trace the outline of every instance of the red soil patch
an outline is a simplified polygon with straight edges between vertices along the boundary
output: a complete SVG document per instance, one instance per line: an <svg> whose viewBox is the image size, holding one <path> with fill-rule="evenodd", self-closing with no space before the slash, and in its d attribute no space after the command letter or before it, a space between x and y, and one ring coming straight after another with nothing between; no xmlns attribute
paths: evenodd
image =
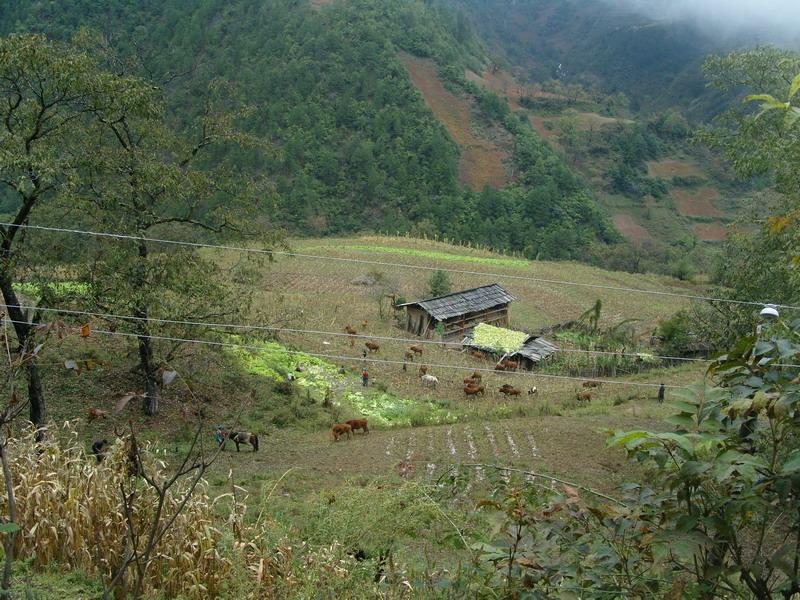
<svg viewBox="0 0 800 600"><path fill-rule="evenodd" d="M726 228L723 224L717 223L698 223L693 225L693 229L698 238L703 241L709 241L713 242L724 241L726 237Z"/></svg>
<svg viewBox="0 0 800 600"><path fill-rule="evenodd" d="M619 213L612 216L612 221L616 229L625 237L632 240L652 240L652 234L634 220L633 217L627 214Z"/></svg>
<svg viewBox="0 0 800 600"><path fill-rule="evenodd" d="M509 155L494 142L475 137L470 130L471 110L469 104L446 89L439 80L436 68L432 63L401 53L400 59L406 67L413 83L418 88L437 119L442 122L455 142L462 148L462 154L459 166L461 180L475 190L483 189L487 185L494 188L502 187L510 180L502 163Z"/></svg>
<svg viewBox="0 0 800 600"><path fill-rule="evenodd" d="M509 106L512 111L518 110L520 106L519 102L521 98L526 97L541 98L564 99L562 96L548 92L543 91L536 86L526 85L521 84L513 75L503 70L498 70L493 72L488 70L479 75L471 70L466 70L465 74L468 79L487 88L501 96L505 96L509 102Z"/></svg>
<svg viewBox="0 0 800 600"><path fill-rule="evenodd" d="M703 174L695 164L689 161L671 160L662 160L660 161L651 161L647 163L648 175L655 177L688 177L692 176L699 177L703 177Z"/></svg>
<svg viewBox="0 0 800 600"><path fill-rule="evenodd" d="M706 187L698 190L697 194L692 194L690 191L681 189L673 189L670 193L676 203L679 213L685 216L694 217L710 217L725 216L724 213L712 205L711 201L719 197L718 192L712 188Z"/></svg>

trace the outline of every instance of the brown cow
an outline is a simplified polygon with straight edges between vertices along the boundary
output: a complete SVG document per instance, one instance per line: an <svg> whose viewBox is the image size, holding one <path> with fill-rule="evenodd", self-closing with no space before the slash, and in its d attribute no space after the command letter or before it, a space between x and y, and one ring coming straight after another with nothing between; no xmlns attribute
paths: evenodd
<svg viewBox="0 0 800 600"><path fill-rule="evenodd" d="M465 386L464 389L465 396L485 395L485 387L481 385L474 385L472 386Z"/></svg>
<svg viewBox="0 0 800 600"><path fill-rule="evenodd" d="M354 434L356 430L360 429L363 430L364 434L368 434L369 432L367 419L354 419L346 421L346 424L350 426L353 433Z"/></svg>
<svg viewBox="0 0 800 600"><path fill-rule="evenodd" d="M352 429L351 425L344 423L346 424L336 424L332 427L332 431L333 437L335 442L339 441L339 436L345 436L350 440L352 436Z"/></svg>
<svg viewBox="0 0 800 600"><path fill-rule="evenodd" d="M406 351L404 355L404 358L409 361L412 362L413 362L414 358L414 353L410 351Z"/></svg>
<svg viewBox="0 0 800 600"><path fill-rule="evenodd" d="M479 384L481 380L477 380L472 377L469 377L465 379L464 378L463 382L466 386L471 385L475 386Z"/></svg>
<svg viewBox="0 0 800 600"><path fill-rule="evenodd" d="M517 396L521 395L521 391L511 386L505 387L507 386L502 386L504 387L499 388L499 391L507 396Z"/></svg>
<svg viewBox="0 0 800 600"><path fill-rule="evenodd" d="M506 370L506 366L502 364L496 364L494 368L497 371L504 371Z"/></svg>
<svg viewBox="0 0 800 600"><path fill-rule="evenodd" d="M379 344L378 344L374 342L366 342L365 345L367 349L371 352L378 352L380 348Z"/></svg>
<svg viewBox="0 0 800 600"><path fill-rule="evenodd" d="M472 379L479 381L483 378L482 377L481 373L474 371L472 375L471 376Z"/></svg>
<svg viewBox="0 0 800 600"><path fill-rule="evenodd" d="M595 380L589 380L591 381L586 381L581 385L585 388L597 388L601 387L602 383L602 382Z"/></svg>
<svg viewBox="0 0 800 600"><path fill-rule="evenodd" d="M508 359L504 359L501 364L507 369L505 370L515 370L519 367L519 363Z"/></svg>
<svg viewBox="0 0 800 600"><path fill-rule="evenodd" d="M102 409L96 408L87 408L86 413L87 419L90 423L96 419L101 418L105 419L108 415L108 411Z"/></svg>
<svg viewBox="0 0 800 600"><path fill-rule="evenodd" d="M471 356L482 360L485 359L485 354L480 351L474 350L470 352Z"/></svg>
<svg viewBox="0 0 800 600"><path fill-rule="evenodd" d="M409 347L411 348L410 349L413 353L418 354L423 354L423 350L422 347L414 345Z"/></svg>
<svg viewBox="0 0 800 600"><path fill-rule="evenodd" d="M421 365L419 369L419 373L420 377L421 377L427 374L428 368L428 366L424 364L422 365Z"/></svg>
<svg viewBox="0 0 800 600"><path fill-rule="evenodd" d="M344 329L345 332L350 335L356 335L357 331L349 325L346 325Z"/></svg>
<svg viewBox="0 0 800 600"><path fill-rule="evenodd" d="M576 399L579 401L583 401L590 402L592 398L592 394L589 390L585 392L577 392L576 395Z"/></svg>

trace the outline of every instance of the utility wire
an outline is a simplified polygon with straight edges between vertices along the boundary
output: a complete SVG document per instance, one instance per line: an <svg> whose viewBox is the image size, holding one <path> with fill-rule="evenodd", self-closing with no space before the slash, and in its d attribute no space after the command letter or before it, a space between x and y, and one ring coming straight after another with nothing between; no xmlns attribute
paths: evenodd
<svg viewBox="0 0 800 600"><path fill-rule="evenodd" d="M144 321L176 325L206 327L214 329L233 329L279 333L286 333L321 336L340 337L355 339L375 340L415 345L424 344L458 348L463 345L459 342L453 342L360 334L354 334L317 330L259 325L182 320L165 319L154 317L144 317L68 309L40 307L36 306L10 305L0 304L0 306L17 308L23 310L37 310L45 312L109 319L116 319L128 321ZM559 348L557 352L592 355L619 356L638 358L645 354L649 357L666 361L712 363L716 361L707 358L666 356L647 353L621 352ZM776 367L800 368L798 364L771 364Z"/></svg>
<svg viewBox="0 0 800 600"><path fill-rule="evenodd" d="M131 338L146 338L154 340L243 349L265 353L294 355L301 354L316 358L343 361L359 361L367 363L391 365L400 365L407 364L402 361L321 353L283 349L273 349L255 345L190 338L184 338L169 336L150 335L97 329L92 329L92 333ZM505 371L502 376L511 375L521 377L586 382L586 377L578 377L537 373L532 373ZM493 373L497 374L496 370L483 367L472 367L448 364L426 363L428 369L441 369ZM661 384L644 382L637 382L603 379L601 383L613 385L648 387L658 388ZM686 386L665 385L666 388L683 389ZM29 323L26 321L6 320L12 323Z"/></svg>
<svg viewBox="0 0 800 600"><path fill-rule="evenodd" d="M499 278L604 290L645 294L738 305L763 307L770 302L751 301L717 298L707 296L652 290L561 280L557 280L527 276L437 267L361 259L318 255L287 251L272 250L225 245L183 241L108 232L100 232L26 224L0 222L0 226L13 227L52 232L66 233L127 240L177 245L186 247L215 249L275 256L283 256L327 261L401 268L413 270L440 271L458 274L488 276ZM800 310L800 306L773 304L775 307L793 310Z"/></svg>

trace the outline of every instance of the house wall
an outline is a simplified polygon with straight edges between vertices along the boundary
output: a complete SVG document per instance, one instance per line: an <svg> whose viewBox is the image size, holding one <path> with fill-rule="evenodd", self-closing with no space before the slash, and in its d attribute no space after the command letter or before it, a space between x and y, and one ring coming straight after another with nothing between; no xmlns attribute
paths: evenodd
<svg viewBox="0 0 800 600"><path fill-rule="evenodd" d="M481 322L501 327L509 327L508 303L488 310L460 315L444 321L444 334L442 338L446 341L459 340ZM438 322L425 311L419 307L409 306L406 311L405 329L415 335L430 338L435 335Z"/></svg>

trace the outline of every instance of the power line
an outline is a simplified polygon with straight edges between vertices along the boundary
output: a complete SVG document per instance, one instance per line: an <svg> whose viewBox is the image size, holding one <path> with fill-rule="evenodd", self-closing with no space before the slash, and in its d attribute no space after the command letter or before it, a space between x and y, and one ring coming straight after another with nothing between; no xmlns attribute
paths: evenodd
<svg viewBox="0 0 800 600"><path fill-rule="evenodd" d="M527 276L426 266L392 262L318 255L288 251L270 250L245 247L174 240L108 232L100 232L26 224L0 222L0 226L23 228L44 231L75 234L126 240L176 245L195 248L205 248L277 256L283 256L327 261L401 268L414 270L439 271L467 275L475 275L569 286L670 297L747 306L765 306L769 301L759 302L720 298L698 295L596 284L563 280L557 280ZM793 310L800 310L800 306L776 304L772 303L775 307Z"/></svg>
<svg viewBox="0 0 800 600"><path fill-rule="evenodd" d="M115 319L138 322L147 321L166 324L226 329L235 329L255 331L337 337L394 342L413 345L422 344L442 346L461 347L461 343L434 340L414 339L385 336L346 333L307 329L245 324L166 319L154 317L142 317L68 309L18 305L6 305L1 306L17 308L23 310L38 310L44 312L58 313L107 319ZM712 363L716 361L706 358L667 356L647 353L619 352L563 348L559 348L557 352L590 355L619 356L639 358L644 354L651 358L666 361ZM800 368L800 365L778 363L771 365L777 367Z"/></svg>
<svg viewBox="0 0 800 600"><path fill-rule="evenodd" d="M134 333L105 330L93 329L92 333L131 338L145 338L154 340L243 349L266 353L293 355L301 354L316 358L343 361L359 361L367 363L391 365L404 365L402 361L364 357L358 357L283 349L274 349L258 346L238 343L155 335L151 334L145 335ZM585 382L586 377L578 377L537 373L514 372L505 371L502 376L521 376L525 377ZM438 368L448 370L455 370L492 373L497 374L496 370L483 367L472 367L448 364L426 363L429 369ZM601 383L615 385L646 387L658 387L662 384L603 379ZM675 389L682 389L686 386L665 385L665 387ZM6 322L17 323L29 323L26 321L18 321L6 318Z"/></svg>

